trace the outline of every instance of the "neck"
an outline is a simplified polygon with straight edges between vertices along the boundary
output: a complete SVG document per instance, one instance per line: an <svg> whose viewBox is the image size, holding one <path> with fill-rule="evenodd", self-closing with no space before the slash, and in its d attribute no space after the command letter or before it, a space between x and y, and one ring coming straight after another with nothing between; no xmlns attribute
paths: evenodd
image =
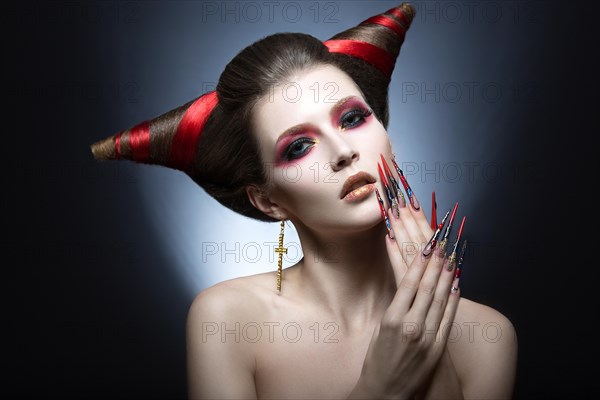
<svg viewBox="0 0 600 400"><path fill-rule="evenodd" d="M339 235L321 236L301 225L297 227L304 255L297 268L298 290L304 300L314 301L318 307L344 324L352 326L362 326L380 317L391 301L396 289L396 282L387 252L384 236L387 232L383 224L379 224L372 229L364 232Z"/></svg>

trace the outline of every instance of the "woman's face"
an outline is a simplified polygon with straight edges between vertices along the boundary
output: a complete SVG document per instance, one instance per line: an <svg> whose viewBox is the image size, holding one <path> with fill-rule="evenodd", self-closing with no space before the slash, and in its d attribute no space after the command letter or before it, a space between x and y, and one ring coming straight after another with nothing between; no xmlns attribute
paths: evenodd
<svg viewBox="0 0 600 400"><path fill-rule="evenodd" d="M378 176L377 164L382 153L389 162L391 154L390 144L386 130L372 112L358 87L350 77L338 68L328 65L320 65L303 71L291 77L289 82L272 88L267 95L259 101L254 109L252 125L258 138L261 154L268 173L267 178L272 185L268 196L281 210L280 215L319 231L345 232L369 229L381 221L380 209L373 188L377 187L383 196L385 192ZM349 177L360 172L366 172L372 179L361 179L351 187L364 186L361 190L344 197L343 185ZM365 186L369 180L377 183Z"/></svg>

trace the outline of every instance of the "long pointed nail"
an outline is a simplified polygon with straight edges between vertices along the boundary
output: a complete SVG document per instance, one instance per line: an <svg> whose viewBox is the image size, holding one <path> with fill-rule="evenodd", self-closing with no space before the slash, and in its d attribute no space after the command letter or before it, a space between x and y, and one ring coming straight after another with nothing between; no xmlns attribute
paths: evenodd
<svg viewBox="0 0 600 400"><path fill-rule="evenodd" d="M390 182L390 184L392 191L393 196L397 196L396 190L397 184L395 181L395 179L391 173L391 172L383 154L380 153L380 158L381 158L384 171L387 178Z"/></svg>
<svg viewBox="0 0 600 400"><path fill-rule="evenodd" d="M395 179L393 174L390 169L388 164L386 161L384 156L380 152L380 155L384 169L391 186L394 195L397 201L399 207L406 207L406 201L403 194L399 184L397 180Z"/></svg>
<svg viewBox="0 0 600 400"><path fill-rule="evenodd" d="M392 200L392 207L395 212L394 216L398 219L400 218L399 209L399 205L396 197L393 197Z"/></svg>
<svg viewBox="0 0 600 400"><path fill-rule="evenodd" d="M448 225L447 226L443 236L444 241L445 240L447 240L452 229L456 213L458 206L458 202L456 202L451 214L450 220Z"/></svg>
<svg viewBox="0 0 600 400"><path fill-rule="evenodd" d="M442 258L446 257L446 253L447 243L448 243L447 239L442 239L437 247L437 253L438 257Z"/></svg>
<svg viewBox="0 0 600 400"><path fill-rule="evenodd" d="M378 189L376 188L375 190L381 213L383 219L386 225L387 230L388 232L388 236L392 239L394 238L394 234L388 217L386 212L385 207L383 200L380 195Z"/></svg>
<svg viewBox="0 0 600 400"><path fill-rule="evenodd" d="M413 208L417 211L420 209L420 205L408 183L402 171L399 167L395 160L395 156L392 156L392 162L398 173L401 182L409 198L410 203Z"/></svg>
<svg viewBox="0 0 600 400"><path fill-rule="evenodd" d="M434 229L436 228L437 224L437 206L435 192L436 191L432 191L432 203L431 222L431 228Z"/></svg>
<svg viewBox="0 0 600 400"><path fill-rule="evenodd" d="M417 199L414 193L410 187L409 188L410 194L409 196L410 202L413 208L417 211L420 209L420 204Z"/></svg>
<svg viewBox="0 0 600 400"><path fill-rule="evenodd" d="M453 249L449 258L449 261L447 269L448 271L452 271L452 268L453 270L456 259L456 255L458 244L462 235L463 230L466 219L466 216L464 216L461 222L461 223L458 234L453 246Z"/></svg>
<svg viewBox="0 0 600 400"><path fill-rule="evenodd" d="M422 253L425 257L429 256L436 247L440 234L450 213L450 209L449 211L447 211L442 221L438 226L436 230L427 244L425 248Z"/></svg>
<svg viewBox="0 0 600 400"><path fill-rule="evenodd" d="M398 185L397 189L398 197L397 195L399 206L402 207L406 207L406 200L404 195L400 187Z"/></svg>
<svg viewBox="0 0 600 400"><path fill-rule="evenodd" d="M395 188L395 192L399 207L406 207L407 203L401 187L397 180L395 179L393 174L390 169L382 154L380 152L380 155L383 161L384 165L384 167L389 176L389 178ZM394 161L392 159L392 163L393 161L395 166L396 165Z"/></svg>
<svg viewBox="0 0 600 400"><path fill-rule="evenodd" d="M456 213L458 206L458 202L456 202L451 214L449 222L445 229L444 234L440 243L438 247L438 255L441 256L446 256L446 249L448 242L449 235L452 229Z"/></svg>
<svg viewBox="0 0 600 400"><path fill-rule="evenodd" d="M458 291L459 287L460 275L461 275L462 267L464 260L465 253L467 245L467 240L465 240L461 249L461 251L459 259L457 265L454 279L451 290L452 293L456 293Z"/></svg>
<svg viewBox="0 0 600 400"><path fill-rule="evenodd" d="M378 170L380 178L384 186L385 191L389 206L394 210L396 219L397 218L399 218L399 212L398 203L395 197L392 193L389 186L385 176L379 163L378 164Z"/></svg>

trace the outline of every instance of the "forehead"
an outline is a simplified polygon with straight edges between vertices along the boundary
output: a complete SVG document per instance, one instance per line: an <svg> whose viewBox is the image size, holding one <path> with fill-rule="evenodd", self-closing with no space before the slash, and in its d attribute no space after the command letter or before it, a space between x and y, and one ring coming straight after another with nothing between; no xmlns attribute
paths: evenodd
<svg viewBox="0 0 600 400"><path fill-rule="evenodd" d="M278 135L294 125L308 122L317 124L325 121L323 117L328 118L329 111L340 100L349 96L356 96L363 99L361 91L353 80L344 72L338 68L330 65L320 65L299 72L291 76L288 81L269 89L268 93L258 101L253 111L253 127L263 140L265 135L275 141Z"/></svg>

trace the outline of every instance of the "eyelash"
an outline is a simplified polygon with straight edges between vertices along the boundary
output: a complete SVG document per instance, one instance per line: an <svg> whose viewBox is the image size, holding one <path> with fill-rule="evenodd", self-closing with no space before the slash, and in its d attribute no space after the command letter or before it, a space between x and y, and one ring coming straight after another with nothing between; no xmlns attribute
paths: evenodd
<svg viewBox="0 0 600 400"><path fill-rule="evenodd" d="M284 160L290 161L299 158L305 154L308 148L313 147L311 146L307 146L304 151L300 154L294 156L291 154L293 149L299 145L305 143L309 143L313 146L316 142L317 141L315 139L307 138L308 137L303 137L296 140L289 145L286 150L283 156Z"/></svg>
<svg viewBox="0 0 600 400"><path fill-rule="evenodd" d="M340 128L343 130L350 128L354 128L354 127L362 125L365 119L372 115L373 111L369 109L370 110L360 108L358 109L354 109L344 114L341 118L340 124ZM360 117L360 122L355 122L348 125L343 125L348 119L348 117L354 118L354 117Z"/></svg>
<svg viewBox="0 0 600 400"><path fill-rule="evenodd" d="M343 130L354 128L363 124L365 119L372 115L373 111L369 109L357 108L345 113L340 119L340 129ZM302 157L317 141L314 139L303 137L296 140L289 145L284 153L283 157L287 162ZM306 146L300 154L293 155L292 150L299 145L303 144L308 142L311 146ZM355 117L359 117L358 121L348 122L349 120L352 121Z"/></svg>

